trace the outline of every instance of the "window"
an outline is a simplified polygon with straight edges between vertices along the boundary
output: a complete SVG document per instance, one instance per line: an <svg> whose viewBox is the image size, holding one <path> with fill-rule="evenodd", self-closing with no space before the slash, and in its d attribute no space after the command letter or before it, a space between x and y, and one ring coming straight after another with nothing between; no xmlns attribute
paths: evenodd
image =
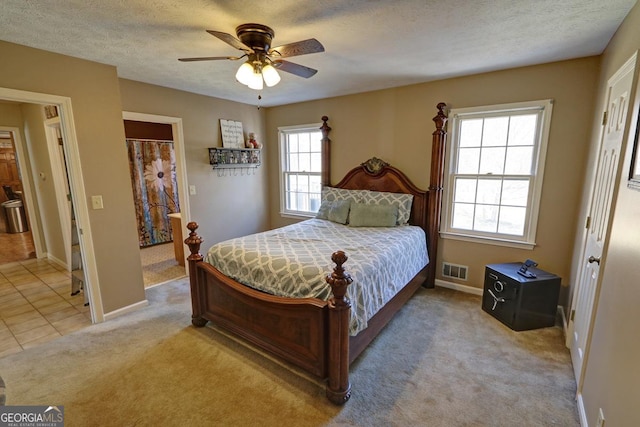
<svg viewBox="0 0 640 427"><path fill-rule="evenodd" d="M322 185L321 181L322 163L322 133L320 129L322 124L317 124L283 127L279 127L281 213L282 215L313 216L319 210Z"/></svg>
<svg viewBox="0 0 640 427"><path fill-rule="evenodd" d="M552 100L547 100L496 106L458 109L451 110L451 157L448 165L442 232L442 237L491 243L532 249L535 245L535 237L549 127L552 109Z"/></svg>

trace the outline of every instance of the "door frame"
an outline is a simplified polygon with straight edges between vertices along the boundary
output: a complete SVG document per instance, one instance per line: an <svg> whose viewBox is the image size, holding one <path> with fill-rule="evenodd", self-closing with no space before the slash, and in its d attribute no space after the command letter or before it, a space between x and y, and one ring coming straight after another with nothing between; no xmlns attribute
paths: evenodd
<svg viewBox="0 0 640 427"><path fill-rule="evenodd" d="M72 219L70 202L67 198L67 194L70 189L70 185L67 180L65 168L65 158L61 155L58 143L58 136L55 128L61 129L63 120L59 117L54 119L46 119L44 122L48 150L58 209L65 251L65 263L68 270L71 271L72 259L72 230L71 223Z"/></svg>
<svg viewBox="0 0 640 427"><path fill-rule="evenodd" d="M637 111L639 99L638 88L638 80L640 73L640 51L635 51L607 80L606 88L603 94L603 104L598 117L602 117L609 107L609 90L618 80L628 72L630 67L634 67L627 111L625 121L625 128L622 138L620 150L620 157L615 176L610 208L615 206L620 186L620 181L622 173L623 159L629 137L631 122L635 117L632 112ZM606 267L606 256L608 248L613 212L610 212L606 227L603 248L592 308L589 318L584 352L580 375L576 380L577 385L576 394L579 401L581 398L582 388L590 351L591 341L602 281L603 273ZM580 256L578 260L579 264L577 270L575 288L573 289L567 330L565 338L565 345L572 351L573 334L575 325L572 319L580 291L580 281L586 267L585 263L588 229L584 226L580 242ZM604 140L605 125L600 125L599 130L597 151L592 165L596 165L596 169L590 179L587 207L588 205L587 217L591 214L595 191L597 170Z"/></svg>
<svg viewBox="0 0 640 427"><path fill-rule="evenodd" d="M176 176L181 216L181 227L183 234L190 217L189 195L190 195L186 170L186 162L182 119L177 117L166 116L144 113L123 111L123 120L129 120L153 123L168 124L172 125L172 131L176 161ZM185 275L189 275L188 263L185 261ZM184 251L185 256L185 260L188 255L188 251Z"/></svg>
<svg viewBox="0 0 640 427"><path fill-rule="evenodd" d="M90 307L92 323L104 322L104 311L102 303L90 222L89 217L89 211L84 184L79 151L71 98L67 97L19 90L0 87L0 99L23 103L27 103L47 105L56 105L59 111L61 132L66 143L64 147L69 177L71 194L73 198L77 224L80 231L79 240L83 265L85 273L85 290Z"/></svg>

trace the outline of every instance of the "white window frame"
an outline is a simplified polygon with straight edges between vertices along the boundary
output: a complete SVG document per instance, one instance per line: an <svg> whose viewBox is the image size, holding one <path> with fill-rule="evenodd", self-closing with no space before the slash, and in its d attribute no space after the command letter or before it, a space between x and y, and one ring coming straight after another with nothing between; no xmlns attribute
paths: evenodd
<svg viewBox="0 0 640 427"><path fill-rule="evenodd" d="M317 212L293 210L287 208L286 203L286 193L285 189L286 181L285 177L287 172L285 169L287 151L286 150L287 135L295 133L316 132L321 133L322 123L308 124L278 127L279 171L280 210L280 215L284 217L301 218L308 218L315 217ZM308 175L316 175L322 178L322 170L318 172L309 172ZM321 144L321 151L324 148ZM324 154L321 152L321 156Z"/></svg>
<svg viewBox="0 0 640 427"><path fill-rule="evenodd" d="M445 167L445 186L444 191L441 229L440 236L445 238L532 250L536 246L535 242L545 163L553 105L553 99L486 106L455 109L450 110L450 158ZM527 204L527 211L523 236L517 236L471 230L456 229L452 227L453 197L454 184L458 153L461 119L497 117L515 113L525 113L528 112L538 114L537 128L530 179L530 188Z"/></svg>

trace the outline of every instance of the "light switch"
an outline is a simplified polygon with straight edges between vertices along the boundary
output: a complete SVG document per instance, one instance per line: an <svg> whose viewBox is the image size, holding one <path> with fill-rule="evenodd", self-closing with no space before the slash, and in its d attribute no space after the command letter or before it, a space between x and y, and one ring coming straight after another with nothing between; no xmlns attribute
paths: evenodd
<svg viewBox="0 0 640 427"><path fill-rule="evenodd" d="M103 209L103 200L101 195L96 195L91 197L92 204L92 208L95 210L96 209Z"/></svg>
<svg viewBox="0 0 640 427"><path fill-rule="evenodd" d="M194 185L189 185L189 194L192 195L196 195L196 186Z"/></svg>

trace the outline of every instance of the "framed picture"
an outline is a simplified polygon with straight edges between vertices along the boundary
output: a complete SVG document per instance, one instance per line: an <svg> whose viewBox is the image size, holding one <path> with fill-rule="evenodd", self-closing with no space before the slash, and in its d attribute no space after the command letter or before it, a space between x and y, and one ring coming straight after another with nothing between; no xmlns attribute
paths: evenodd
<svg viewBox="0 0 640 427"><path fill-rule="evenodd" d="M224 119L220 119L220 125L223 147L226 148L244 148L244 139L242 122Z"/></svg>

